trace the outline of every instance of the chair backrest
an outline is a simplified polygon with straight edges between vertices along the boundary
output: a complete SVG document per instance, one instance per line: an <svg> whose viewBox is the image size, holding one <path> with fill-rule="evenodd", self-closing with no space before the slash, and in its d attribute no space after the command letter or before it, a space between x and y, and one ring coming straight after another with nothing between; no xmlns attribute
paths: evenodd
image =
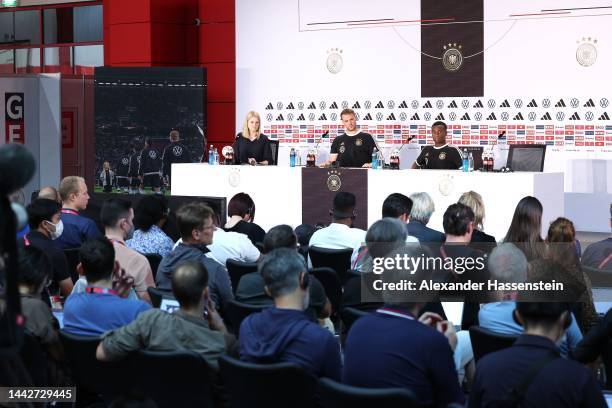
<svg viewBox="0 0 612 408"><path fill-rule="evenodd" d="M225 308L225 316L229 325L228 329L238 337L240 326L243 320L251 314L260 312L270 306L253 305L240 302L236 300L232 299L227 302Z"/></svg>
<svg viewBox="0 0 612 408"><path fill-rule="evenodd" d="M279 142L276 140L271 140L269 141L272 152L272 156L274 160L274 165L278 165L278 164Z"/></svg>
<svg viewBox="0 0 612 408"><path fill-rule="evenodd" d="M313 268L328 267L336 271L342 283L344 283L347 279L347 272L350 268L350 263L353 250L351 249L329 249L310 246L309 249L309 255Z"/></svg>
<svg viewBox="0 0 612 408"><path fill-rule="evenodd" d="M257 271L257 263L243 262L231 259L227 259L226 264L232 286L234 293L235 293L240 279L243 275Z"/></svg>
<svg viewBox="0 0 612 408"><path fill-rule="evenodd" d="M517 335L499 334L478 326L471 326L469 330L474 356L476 362L485 355L511 346L519 336Z"/></svg>
<svg viewBox="0 0 612 408"><path fill-rule="evenodd" d="M153 278L155 281L157 271L162 259L162 256L156 253L145 253L147 254L143 254L147 259L149 262L152 272Z"/></svg>
<svg viewBox="0 0 612 408"><path fill-rule="evenodd" d="M150 398L160 407L194 406L203 407L212 406L211 372L208 365L202 356L192 351L150 351L142 350L132 354L132 366L135 375L129 385L131 395Z"/></svg>
<svg viewBox="0 0 612 408"><path fill-rule="evenodd" d="M66 359L71 371L72 377L78 387L95 394L103 395L110 399L126 392L130 379L129 361L112 362L101 362L96 359L96 350L100 341L100 337L89 337L76 335L60 330L59 334L63 347Z"/></svg>
<svg viewBox="0 0 612 408"><path fill-rule="evenodd" d="M318 383L317 392L319 405L323 408L341 407L362 408L403 408L420 407L416 396L408 390L400 388L361 388L339 383L328 378L321 378Z"/></svg>
<svg viewBox="0 0 612 408"><path fill-rule="evenodd" d="M173 295L172 291L167 291L152 287L147 287L147 291L151 299L152 304L154 308L160 308L161 303L163 299L175 299L174 295Z"/></svg>
<svg viewBox="0 0 612 408"><path fill-rule="evenodd" d="M244 362L225 355L220 357L219 362L221 377L230 397L230 404L231 408L274 407L313 407L316 383L316 379L297 365L290 363L280 363L263 365Z"/></svg>
<svg viewBox="0 0 612 408"><path fill-rule="evenodd" d="M63 251L66 257L68 265L68 269L71 277L74 283L80 278L76 269L80 261L79 258L79 252L80 248L72 248L70 249L64 249Z"/></svg>
<svg viewBox="0 0 612 408"><path fill-rule="evenodd" d="M362 317L369 315L371 312L363 310L358 309L353 307L344 307L341 312L341 319L343 323L343 328L344 326L343 332L347 334L355 321Z"/></svg>
<svg viewBox="0 0 612 408"><path fill-rule="evenodd" d="M21 348L19 354L32 380L32 386L37 386L41 387L49 385L47 375L47 356L40 343L37 338L27 331L24 331L23 336L23 343Z"/></svg>
<svg viewBox="0 0 612 408"><path fill-rule="evenodd" d="M342 285L339 277L335 270L328 267L312 268L309 271L322 285L329 300L332 306L332 314L338 314L341 308L342 296Z"/></svg>
<svg viewBox="0 0 612 408"><path fill-rule="evenodd" d="M586 266L582 266L583 271L585 272L590 279L592 287L597 288L612 288L612 271L604 270Z"/></svg>

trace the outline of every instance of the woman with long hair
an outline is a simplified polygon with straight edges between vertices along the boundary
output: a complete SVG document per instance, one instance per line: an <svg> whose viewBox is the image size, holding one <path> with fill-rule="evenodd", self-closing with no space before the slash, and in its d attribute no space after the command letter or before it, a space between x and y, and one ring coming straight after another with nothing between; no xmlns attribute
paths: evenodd
<svg viewBox="0 0 612 408"><path fill-rule="evenodd" d="M526 196L520 200L516 207L510 226L504 239L504 242L509 242L514 244L523 251L528 261L543 257L545 253L544 244L540 234L543 209L542 205L537 198L530 196Z"/></svg>
<svg viewBox="0 0 612 408"><path fill-rule="evenodd" d="M242 131L237 136L233 146L235 164L268 165L274 164L269 138L260 131L260 115L254 111L249 111L244 121Z"/></svg>

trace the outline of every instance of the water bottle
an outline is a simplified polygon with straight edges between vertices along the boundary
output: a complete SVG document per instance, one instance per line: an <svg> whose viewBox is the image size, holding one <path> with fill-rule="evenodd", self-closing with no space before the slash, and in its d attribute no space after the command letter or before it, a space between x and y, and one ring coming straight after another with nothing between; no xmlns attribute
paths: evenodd
<svg viewBox="0 0 612 408"><path fill-rule="evenodd" d="M214 165L214 156L213 145L211 145L209 149L208 156L208 161L209 165Z"/></svg>
<svg viewBox="0 0 612 408"><path fill-rule="evenodd" d="M214 163L215 165L219 164L219 154L217 149L215 147L214 152Z"/></svg>
<svg viewBox="0 0 612 408"><path fill-rule="evenodd" d="M374 151L372 153L372 157L371 168L373 169L377 169L378 163L378 152L375 148Z"/></svg>
<svg viewBox="0 0 612 408"><path fill-rule="evenodd" d="M462 162L462 171L464 172L468 172L469 170L469 158L468 154L466 150L463 151Z"/></svg>
<svg viewBox="0 0 612 408"><path fill-rule="evenodd" d="M470 152L468 158L469 171L471 172L474 171L474 161L473 157L472 152Z"/></svg>
<svg viewBox="0 0 612 408"><path fill-rule="evenodd" d="M381 151L379 151L377 155L377 159L378 161L377 165L377 169L383 169L384 167L384 158Z"/></svg>
<svg viewBox="0 0 612 408"><path fill-rule="evenodd" d="M291 148L290 153L290 167L295 167L296 165L296 152L294 148Z"/></svg>

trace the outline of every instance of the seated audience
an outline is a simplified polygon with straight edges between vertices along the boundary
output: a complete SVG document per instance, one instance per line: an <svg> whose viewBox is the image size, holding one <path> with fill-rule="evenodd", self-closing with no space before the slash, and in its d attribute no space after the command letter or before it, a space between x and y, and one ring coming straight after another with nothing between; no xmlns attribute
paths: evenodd
<svg viewBox="0 0 612 408"><path fill-rule="evenodd" d="M408 223L410 219L410 214L412 206L412 200L403 194L393 193L387 197L383 203L382 210L382 218L393 218L398 219L404 223ZM354 250L351 262L351 269L362 272L366 269L371 269L371 256L369 256L366 245L363 245L359 248ZM417 243L419 242L417 238L407 234L406 239L406 243Z"/></svg>
<svg viewBox="0 0 612 408"><path fill-rule="evenodd" d="M432 244L444 242L444 234L428 227L427 225L435 209L434 203L429 194L425 192L420 192L409 195L412 202L412 206L409 221L407 225L409 235L416 237L422 244Z"/></svg>
<svg viewBox="0 0 612 408"><path fill-rule="evenodd" d="M213 240L213 232L215 228L213 221L214 211L203 203L193 202L182 206L176 213L178 227L182 241L169 253L163 259L158 268L156 282L159 289L170 291L173 272L178 266L186 261L199 261L208 272L208 285L211 298L217 308L222 310L228 300L233 299L233 295L229 276L225 266L206 256L209 251L207 247Z"/></svg>
<svg viewBox="0 0 612 408"><path fill-rule="evenodd" d="M567 278L577 283L582 288L580 296L572 308L579 318L579 325L583 332L588 331L597 321L597 313L594 307L591 283L590 279L582 269L579 258L577 254L575 229L573 224L570 220L560 217L552 222L548 230L546 241L548 245L547 258L555 262L563 267L563 271L569 273Z"/></svg>
<svg viewBox="0 0 612 408"><path fill-rule="evenodd" d="M212 243L208 247L210 252L206 255L215 260L221 264L226 265L226 260L231 259L243 262L255 262L260 258L261 254L259 250L249 239L245 234L234 232L227 232L221 228L215 226Z"/></svg>
<svg viewBox="0 0 612 408"><path fill-rule="evenodd" d="M45 199L49 199L55 201L61 205L62 204L62 200L59 193L55 187L49 186L47 186L40 189L36 198Z"/></svg>
<svg viewBox="0 0 612 408"><path fill-rule="evenodd" d="M498 406L569 407L607 407L602 393L588 369L576 362L568 359L560 358L556 344L563 336L570 322L571 314L567 304L551 302L524 302L518 301L514 312L516 320L524 327L524 332L511 347L487 355L478 362L473 385L469 399L469 407Z"/></svg>
<svg viewBox="0 0 612 408"><path fill-rule="evenodd" d="M57 243L61 249L78 248L89 238L101 236L100 232L97 227L94 221L78 213L86 209L89 199L88 189L83 178L76 176L68 176L61 180L59 187L59 191L62 201L62 221L64 226L64 230L61 236L57 239Z"/></svg>
<svg viewBox="0 0 612 408"><path fill-rule="evenodd" d="M540 234L543 208L539 200L534 197L528 196L521 199L517 205L509 228L503 241L512 243L522 250L529 262L538 258L542 258L545 254L545 246Z"/></svg>
<svg viewBox="0 0 612 408"><path fill-rule="evenodd" d="M358 249L364 241L366 232L360 229L352 227L355 216L356 198L354 194L347 192L337 192L333 201L333 208L330 212L332 217L332 223L328 226L314 232L309 241L309 246L314 247L330 249Z"/></svg>
<svg viewBox="0 0 612 408"><path fill-rule="evenodd" d="M186 262L177 268L172 275L172 291L181 308L171 314L156 308L142 313L128 325L106 333L96 352L98 360L109 361L118 360L135 351L143 349L154 351L180 351L185 350L197 352L204 358L210 367L218 370L218 357L225 352L234 341L233 337L227 331L223 322L209 298L207 271L200 262ZM207 318L202 315L203 309L207 311Z"/></svg>
<svg viewBox="0 0 612 408"><path fill-rule="evenodd" d="M162 229L167 220L169 210L165 197L157 195L149 195L140 200L134 212L134 224L135 230L132 238L125 241L127 246L143 254L158 254L163 257L172 250L174 243L172 240Z"/></svg>
<svg viewBox="0 0 612 408"><path fill-rule="evenodd" d="M294 231L297 237L298 243L298 252L306 258L308 254L309 242L312 235L317 229L317 228L311 225L307 224L301 224L296 227Z"/></svg>
<svg viewBox="0 0 612 408"><path fill-rule="evenodd" d="M78 267L79 273L85 275L88 285L85 292L72 294L67 299L64 306L64 329L69 333L86 336L98 336L107 331L124 326L132 321L141 313L151 308L148 303L138 300L131 300L120 297L118 291L113 289L113 278L120 274L119 264L115 259L115 250L112 243L104 238L94 238L85 242L79 251L80 263Z"/></svg>
<svg viewBox="0 0 612 408"><path fill-rule="evenodd" d="M107 200L103 203L100 215L101 222L105 229L105 235L113 244L115 251L116 260L119 264L134 281L134 288L139 298L150 303L151 299L147 291L147 287L155 287L152 271L149 261L141 254L125 245L125 240L130 238L134 232L134 212L129 201L117 198L112 198Z"/></svg>
<svg viewBox="0 0 612 408"><path fill-rule="evenodd" d="M588 246L582 255L582 265L592 268L603 270L612 271L612 237L608 237L608 238L598 242L593 243ZM610 206L610 226L612 226L612 203Z"/></svg>
<svg viewBox="0 0 612 408"><path fill-rule="evenodd" d="M425 303L408 302L403 292L386 290L381 292L385 305L375 312L356 321L349 331L345 346L343 377L343 382L352 386L376 388L404 388L414 392L421 405L446 407L450 403L463 403L464 396L460 389L454 361L453 351L457 344L457 337L452 323L445 321L436 313L425 313L419 318L419 313ZM426 276L420 271L402 270L385 270L382 274L382 280L390 284L408 279L418 281ZM398 226L388 225L388 230L404 230L403 226L396 220L384 219L374 224L371 229L378 223L393 222ZM408 256L419 256L417 251L406 247ZM374 247L372 253L376 257Z"/></svg>
<svg viewBox="0 0 612 408"><path fill-rule="evenodd" d="M243 361L264 364L287 362L298 364L314 376L340 380L340 352L338 342L330 332L310 321L304 310L308 304L309 277L304 259L294 249L280 248L267 254L260 263L259 270L264 279L266 290L274 299L274 307L268 308L259 313L249 315L241 324L239 338L241 351L240 356Z"/></svg>
<svg viewBox="0 0 612 408"><path fill-rule="evenodd" d="M228 232L235 232L247 235L251 242L255 245L262 243L266 232L258 225L254 223L255 211L255 204L251 197L245 193L238 193L231 198L228 204L228 219L223 229Z"/></svg>
<svg viewBox="0 0 612 408"><path fill-rule="evenodd" d="M612 308L605 315L603 319L586 334L577 346L574 352L574 359L582 363L586 364L594 362L604 351L612 339Z"/></svg>
<svg viewBox="0 0 612 408"><path fill-rule="evenodd" d="M474 213L474 228L470 242L470 246L488 253L496 246L496 238L483 232L484 227L485 211L484 201L479 193L472 191L462 193L457 203L468 206Z"/></svg>
<svg viewBox="0 0 612 408"><path fill-rule="evenodd" d="M530 267L524 254L515 244L505 243L500 245L492 251L488 259L488 268L491 279L510 283L522 283L528 280L528 270L533 274L549 280L554 273L558 273L554 263L548 262L539 262ZM513 312L518 292L514 291L498 291L490 293L491 302L482 305L478 314L479 325L484 328L500 334L522 334L523 328L513 318ZM563 356L569 356L572 351L583 337L573 315L570 315L571 323L562 339L559 347Z"/></svg>
<svg viewBox="0 0 612 408"><path fill-rule="evenodd" d="M30 232L24 236L24 242L26 246L32 246L44 252L49 258L52 264L51 284L47 289L48 295L57 295L68 296L71 292L73 288L73 284L66 257L62 250L58 248L53 241L58 239L63 234L63 224L61 218L61 205L55 201L43 198L39 198L31 202L27 209ZM73 271L75 275L77 271Z"/></svg>
<svg viewBox="0 0 612 408"><path fill-rule="evenodd" d="M236 299L241 302L249 304L270 306L274 304L272 297L266 292L264 279L258 271L243 275L238 284L236 291ZM278 248L282 248L297 249L297 237L289 225L280 225L272 228L266 235L263 242L264 250L266 254ZM331 313L331 306L327 298L323 287L317 279L311 276L311 281L309 287L309 304L307 310L308 314L319 319L326 319Z"/></svg>
<svg viewBox="0 0 612 408"><path fill-rule="evenodd" d="M61 386L65 380L65 372L63 368L63 349L58 336L59 323L53 315L48 305L41 300L41 294L46 284L51 278L53 272L52 263L42 250L31 246L25 248L24 253L20 256L18 280L22 314L25 318L25 330L39 342L46 354L49 367L47 371L50 375L49 385Z"/></svg>

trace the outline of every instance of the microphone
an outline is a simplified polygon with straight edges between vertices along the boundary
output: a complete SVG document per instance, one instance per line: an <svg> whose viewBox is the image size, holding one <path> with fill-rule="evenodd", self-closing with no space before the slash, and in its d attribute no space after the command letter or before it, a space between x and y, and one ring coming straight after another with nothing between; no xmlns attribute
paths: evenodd
<svg viewBox="0 0 612 408"><path fill-rule="evenodd" d="M505 131L501 131L503 132L499 134L497 138L498 140L500 139L504 139L506 138L505 134L506 136L506 131L504 130Z"/></svg>
<svg viewBox="0 0 612 408"><path fill-rule="evenodd" d="M326 132L322 134L314 149L317 150L319 145L323 138L327 137L325 136L329 137L329 131L326 131Z"/></svg>
<svg viewBox="0 0 612 408"><path fill-rule="evenodd" d="M404 146L409 143L414 139L416 138L416 135L412 135L414 136L411 136L402 143L402 144L398 150L398 152L401 151Z"/></svg>

